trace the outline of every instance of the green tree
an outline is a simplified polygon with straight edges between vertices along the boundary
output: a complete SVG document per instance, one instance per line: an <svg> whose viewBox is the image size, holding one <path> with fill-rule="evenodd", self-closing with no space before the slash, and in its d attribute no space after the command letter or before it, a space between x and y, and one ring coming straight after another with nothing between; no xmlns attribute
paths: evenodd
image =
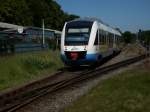
<svg viewBox="0 0 150 112"><path fill-rule="evenodd" d="M129 43L133 42L136 38L136 35L135 34L130 32L131 31L127 31L123 33L123 39L125 43Z"/></svg>
<svg viewBox="0 0 150 112"><path fill-rule="evenodd" d="M150 44L150 30L146 30L148 31L142 31L140 35L140 39L142 42L143 40L145 44Z"/></svg>
<svg viewBox="0 0 150 112"><path fill-rule="evenodd" d="M27 26L32 26L41 27L42 25L42 19L46 20L45 21L45 27L53 29L61 30L66 20L67 21L68 21L78 17L78 16L72 14L68 14L64 12L61 8L61 7L56 1L50 0L0 0L0 20L1 22L5 22L15 24Z"/></svg>
<svg viewBox="0 0 150 112"><path fill-rule="evenodd" d="M25 0L0 0L0 21L2 21L14 24L23 25L32 25L32 23L33 19L29 9L28 5L27 5Z"/></svg>

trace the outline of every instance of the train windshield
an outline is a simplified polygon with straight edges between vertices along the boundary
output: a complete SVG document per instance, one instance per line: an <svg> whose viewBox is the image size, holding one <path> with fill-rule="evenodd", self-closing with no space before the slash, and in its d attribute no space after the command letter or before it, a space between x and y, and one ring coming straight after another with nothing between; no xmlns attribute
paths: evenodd
<svg viewBox="0 0 150 112"><path fill-rule="evenodd" d="M88 45L88 43L90 35L92 24L91 22L90 24L86 22L87 23L83 22L77 22L69 24L66 28L65 39L65 45Z"/></svg>

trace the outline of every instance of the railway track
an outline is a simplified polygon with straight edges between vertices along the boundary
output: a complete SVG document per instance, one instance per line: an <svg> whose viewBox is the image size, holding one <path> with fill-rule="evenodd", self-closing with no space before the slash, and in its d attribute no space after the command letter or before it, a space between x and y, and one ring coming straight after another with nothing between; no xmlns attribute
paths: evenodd
<svg viewBox="0 0 150 112"><path fill-rule="evenodd" d="M88 70L85 69L84 71L75 72L74 75L69 74L69 73L62 71L57 73L53 76L43 79L42 80L33 82L27 85L25 85L15 90L9 91L5 93L0 94L0 112L13 112L18 109L30 103L34 100L46 94L54 92L61 89L66 88L71 85L88 79L96 77L103 74L119 68L122 67L123 67L141 60L145 58L146 56L147 55L143 55L136 57L119 62L108 66L102 67L98 67L94 69ZM65 74L64 76L61 74Z"/></svg>

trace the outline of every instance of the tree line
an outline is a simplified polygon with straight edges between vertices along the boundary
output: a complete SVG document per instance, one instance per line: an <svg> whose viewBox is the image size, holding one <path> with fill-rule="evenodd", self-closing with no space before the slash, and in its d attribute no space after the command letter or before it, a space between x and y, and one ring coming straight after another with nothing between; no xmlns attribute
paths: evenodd
<svg viewBox="0 0 150 112"><path fill-rule="evenodd" d="M45 27L48 28L60 30L62 30L63 24L64 26L65 21L68 21L80 17L78 16L73 14L69 14L65 12L61 9L61 7L56 1L50 0L0 0L0 21L24 26L33 26L40 27L42 26L42 22L43 18L45 22Z"/></svg>
<svg viewBox="0 0 150 112"><path fill-rule="evenodd" d="M136 40L140 41L140 42L145 44L148 45L150 44L150 30L144 30L146 31L139 30L139 32L137 33L133 33L129 31L125 31L123 34L122 32L123 40L125 43L131 43L136 41Z"/></svg>

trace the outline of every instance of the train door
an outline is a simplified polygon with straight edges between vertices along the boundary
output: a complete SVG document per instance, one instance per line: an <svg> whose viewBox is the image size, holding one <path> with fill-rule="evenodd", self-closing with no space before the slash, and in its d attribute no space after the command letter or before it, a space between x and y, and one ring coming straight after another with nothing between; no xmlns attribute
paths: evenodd
<svg viewBox="0 0 150 112"><path fill-rule="evenodd" d="M115 36L111 33L108 33L108 36L109 40L108 38L109 44L109 49L113 48L114 39L113 41L114 37Z"/></svg>
<svg viewBox="0 0 150 112"><path fill-rule="evenodd" d="M106 52L108 48L107 43L107 39L106 32L102 30L99 30L99 51L102 53Z"/></svg>
<svg viewBox="0 0 150 112"><path fill-rule="evenodd" d="M113 48L117 48L117 39L115 34L113 34L113 38L114 36L113 41Z"/></svg>

